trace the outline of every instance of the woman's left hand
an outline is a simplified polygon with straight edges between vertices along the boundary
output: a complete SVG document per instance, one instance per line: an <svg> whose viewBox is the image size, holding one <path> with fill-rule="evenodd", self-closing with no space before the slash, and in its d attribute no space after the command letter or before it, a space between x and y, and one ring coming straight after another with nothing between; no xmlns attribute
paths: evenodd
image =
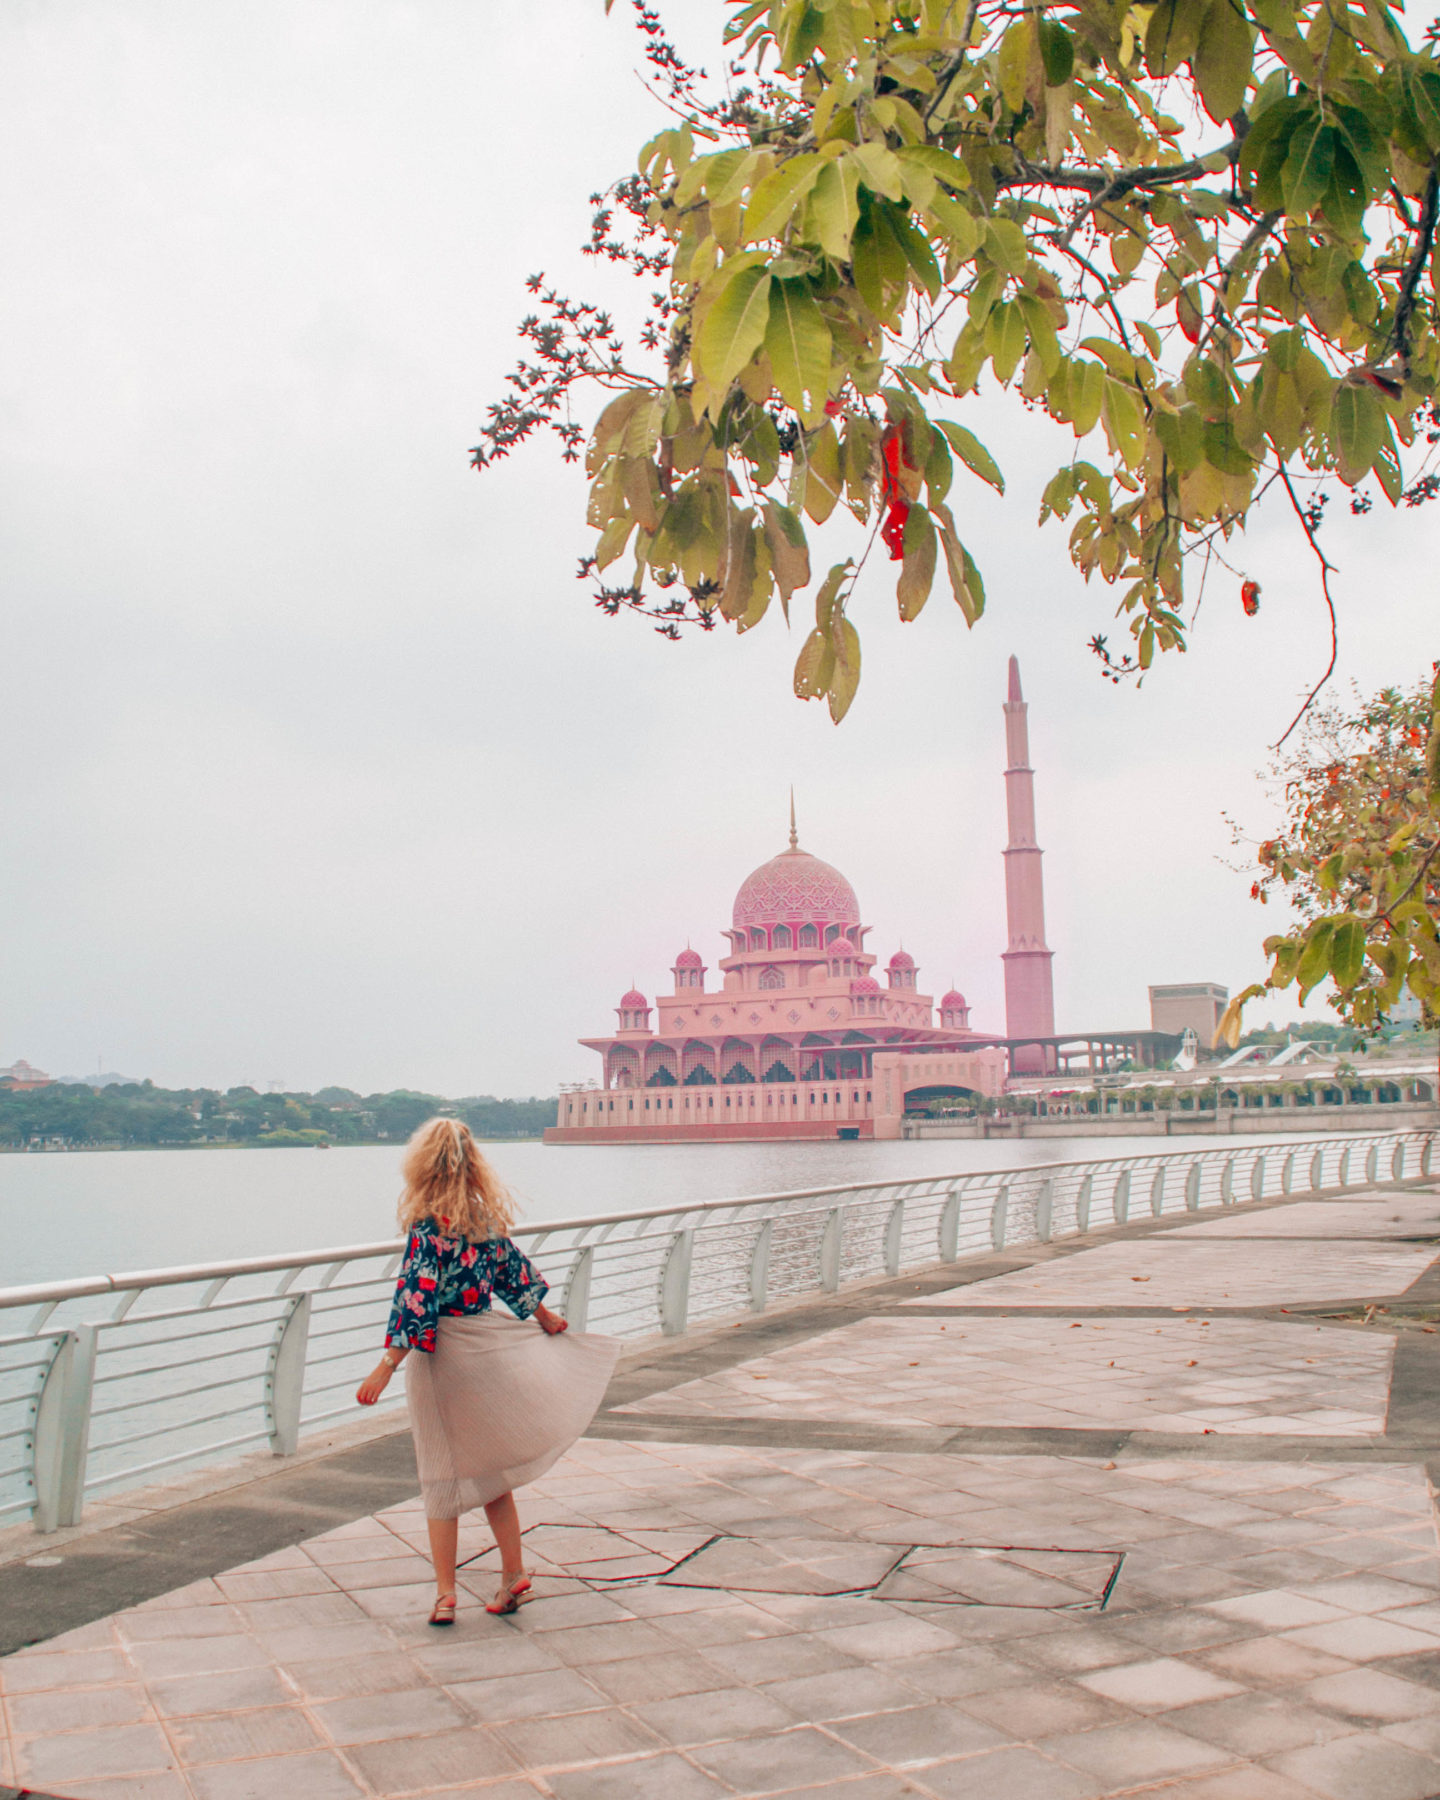
<svg viewBox="0 0 1440 1800"><path fill-rule="evenodd" d="M357 1390L356 1398L358 1403L363 1406L374 1405L384 1392L393 1373L392 1367L386 1362L382 1361L371 1374L364 1379Z"/></svg>
<svg viewBox="0 0 1440 1800"><path fill-rule="evenodd" d="M568 1321L542 1304L537 1307L533 1316L543 1331L550 1335L558 1335L568 1330Z"/></svg>

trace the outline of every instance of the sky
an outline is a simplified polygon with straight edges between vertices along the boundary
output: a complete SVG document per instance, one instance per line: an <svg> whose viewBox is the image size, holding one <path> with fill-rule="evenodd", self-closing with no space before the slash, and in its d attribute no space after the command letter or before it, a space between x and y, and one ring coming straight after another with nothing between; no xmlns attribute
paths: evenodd
<svg viewBox="0 0 1440 1800"><path fill-rule="evenodd" d="M991 599L973 632L940 586L917 623L899 625L888 565L870 564L851 605L866 649L860 697L842 727L789 692L806 618L667 644L639 621L602 618L574 571L587 548L583 476L540 441L480 476L466 454L515 354L529 273L623 309L625 279L580 257L592 191L623 175L663 114L638 81L638 42L622 6L561 0L544 12L438 0L250 0L181 8L167 0L15 0L0 13L0 335L0 572L5 602L0 681L0 1065L22 1056L55 1074L114 1068L167 1085L404 1086L451 1094L542 1094L599 1070L574 1039L610 1029L621 990L659 991L687 940L716 962L736 887L784 843L793 783L803 845L846 873L883 959L902 941L935 995L957 981L980 1029L1002 1028L1005 661L1019 655L1030 720L1059 1025L1076 1030L1147 1025L1147 984L1212 979L1235 989L1264 972L1259 940L1282 922L1250 901L1223 815L1264 837L1272 811L1255 774L1329 653L1322 599L1293 522L1267 510L1234 554L1264 590L1259 618L1245 619L1232 577L1211 577L1188 655L1163 659L1140 689L1107 684L1084 646L1096 630L1121 640L1111 589L1086 586L1067 561L1063 527L1036 527L1038 492L1072 440L993 392L964 407L1010 478L1005 500L962 474L951 500ZM1433 515L1383 506L1362 521L1333 506L1324 541L1340 572L1342 687L1418 679L1432 657ZM668 9L684 49L713 62L714 5L687 0ZM1251 1017L1296 1018L1287 995Z"/></svg>

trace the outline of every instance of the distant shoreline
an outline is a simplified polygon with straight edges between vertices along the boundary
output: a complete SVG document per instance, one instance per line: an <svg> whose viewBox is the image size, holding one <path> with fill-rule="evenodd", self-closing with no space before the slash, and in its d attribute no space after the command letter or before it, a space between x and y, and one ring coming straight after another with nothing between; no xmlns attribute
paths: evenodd
<svg viewBox="0 0 1440 1800"><path fill-rule="evenodd" d="M403 1140L380 1140L376 1139L319 1145L246 1141L188 1143L79 1143L62 1147L31 1148L23 1145L0 1145L0 1155L43 1157L93 1153L148 1152L199 1152L229 1150L284 1151L371 1148L403 1149ZM474 1133L477 1142L494 1143L543 1143L542 1135L488 1136Z"/></svg>

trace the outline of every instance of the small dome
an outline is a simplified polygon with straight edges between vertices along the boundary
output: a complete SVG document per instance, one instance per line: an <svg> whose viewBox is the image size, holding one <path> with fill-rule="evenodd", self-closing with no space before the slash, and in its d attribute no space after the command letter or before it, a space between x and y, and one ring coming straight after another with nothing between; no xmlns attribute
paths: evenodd
<svg viewBox="0 0 1440 1800"><path fill-rule="evenodd" d="M902 948L897 950L889 960L888 968L892 970L913 970L916 966L913 957Z"/></svg>
<svg viewBox="0 0 1440 1800"><path fill-rule="evenodd" d="M941 1010L968 1010L968 1004L963 994L956 990L952 989L945 994L941 1000L940 1005Z"/></svg>
<svg viewBox="0 0 1440 1800"><path fill-rule="evenodd" d="M621 1009L630 1010L648 1009L649 1004L645 996L637 990L631 989L622 996L619 1005Z"/></svg>
<svg viewBox="0 0 1440 1800"><path fill-rule="evenodd" d="M873 977L863 976L850 981L849 992L853 996L879 995L881 991L879 984Z"/></svg>
<svg viewBox="0 0 1440 1800"><path fill-rule="evenodd" d="M843 957L856 955L857 951L853 940L847 933L842 932L833 939L826 947L826 953L831 957Z"/></svg>
<svg viewBox="0 0 1440 1800"><path fill-rule="evenodd" d="M688 947L678 955L674 967L679 968L703 968L703 960L700 954L691 948Z"/></svg>

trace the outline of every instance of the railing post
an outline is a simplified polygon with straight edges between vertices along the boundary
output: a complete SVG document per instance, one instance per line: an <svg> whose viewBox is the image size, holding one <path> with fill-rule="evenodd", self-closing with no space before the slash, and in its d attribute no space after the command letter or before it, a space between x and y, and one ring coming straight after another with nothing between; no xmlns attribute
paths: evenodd
<svg viewBox="0 0 1440 1800"><path fill-rule="evenodd" d="M1392 1151L1391 1166L1391 1175L1393 1180L1401 1180L1404 1176L1406 1149L1404 1138L1397 1140Z"/></svg>
<svg viewBox="0 0 1440 1800"><path fill-rule="evenodd" d="M938 1246L940 1261L953 1263L958 1257L958 1245L961 1196L959 1190L951 1190L947 1195L940 1217L938 1231Z"/></svg>
<svg viewBox="0 0 1440 1800"><path fill-rule="evenodd" d="M1164 1207L1164 1194L1166 1174L1166 1165L1162 1162L1155 1172L1150 1188L1149 1203L1152 1216L1158 1218L1162 1216Z"/></svg>
<svg viewBox="0 0 1440 1800"><path fill-rule="evenodd" d="M1131 1176L1130 1169L1125 1169L1117 1178L1112 1197L1112 1213L1116 1225L1123 1225L1128 1222Z"/></svg>
<svg viewBox="0 0 1440 1800"><path fill-rule="evenodd" d="M1265 1170L1265 1157L1262 1152L1256 1156L1252 1164L1250 1172L1250 1191L1252 1199L1258 1201L1264 1197Z"/></svg>
<svg viewBox="0 0 1440 1800"><path fill-rule="evenodd" d="M1311 1191L1319 1191L1324 1185L1323 1177L1324 1173L1324 1148L1315 1150L1311 1160L1309 1172L1309 1184Z"/></svg>
<svg viewBox="0 0 1440 1800"><path fill-rule="evenodd" d="M1350 1168L1352 1145L1347 1143L1342 1152L1338 1170L1337 1183L1342 1188L1348 1187L1350 1179Z"/></svg>
<svg viewBox="0 0 1440 1800"><path fill-rule="evenodd" d="M585 1245L579 1249L565 1285L563 1300L560 1309L571 1326L580 1331L587 1329L594 1256L594 1245Z"/></svg>
<svg viewBox="0 0 1440 1800"><path fill-rule="evenodd" d="M991 1221L991 1231L992 1245L996 1252L1001 1252L1005 1249L1007 1236L1009 1183L1001 1186L992 1208Z"/></svg>
<svg viewBox="0 0 1440 1800"><path fill-rule="evenodd" d="M1282 1170L1281 1183L1282 1193L1288 1195L1292 1192L1295 1158L1295 1153L1292 1149L1287 1155Z"/></svg>
<svg viewBox="0 0 1440 1800"><path fill-rule="evenodd" d="M1082 1180L1076 1199L1076 1225L1077 1233L1083 1234L1088 1231L1093 1181L1093 1173L1087 1173Z"/></svg>
<svg viewBox="0 0 1440 1800"><path fill-rule="evenodd" d="M893 1278L901 1273L905 1208L905 1198L898 1198L892 1204L884 1230L883 1247L885 1274Z"/></svg>
<svg viewBox="0 0 1440 1800"><path fill-rule="evenodd" d="M1053 1177L1047 1177L1042 1184L1036 1199L1036 1236L1041 1243L1051 1242L1053 1215Z"/></svg>
<svg viewBox="0 0 1440 1800"><path fill-rule="evenodd" d="M1184 1193L1185 1207L1188 1212L1199 1211L1202 1174L1201 1163L1193 1160L1187 1172Z"/></svg>
<svg viewBox="0 0 1440 1800"><path fill-rule="evenodd" d="M58 1342L37 1398L32 1440L32 1466L36 1499L34 1519L37 1532L78 1525L82 1517L97 1338L96 1326L80 1325L67 1332Z"/></svg>
<svg viewBox="0 0 1440 1800"><path fill-rule="evenodd" d="M1368 1184L1374 1184L1378 1178L1378 1166L1379 1146L1378 1142L1371 1142L1366 1156L1365 1169L1365 1179Z"/></svg>
<svg viewBox="0 0 1440 1800"><path fill-rule="evenodd" d="M1221 1204L1227 1206L1234 1203L1233 1175L1234 1171L1234 1158L1230 1157L1226 1161L1222 1170L1220 1186Z"/></svg>
<svg viewBox="0 0 1440 1800"><path fill-rule="evenodd" d="M819 1257L819 1278L822 1291L832 1293L838 1290L840 1283L844 1223L846 1209L843 1204L832 1208L827 1215L821 1237Z"/></svg>
<svg viewBox="0 0 1440 1800"><path fill-rule="evenodd" d="M308 1290L295 1296L286 1310L270 1353L266 1384L266 1405L270 1445L275 1455L294 1455L298 1442L312 1297Z"/></svg>
<svg viewBox="0 0 1440 1800"><path fill-rule="evenodd" d="M667 1336L684 1335L687 1324L691 1266L693 1256L694 1228L684 1228L673 1233L662 1269L660 1284L660 1309L662 1333Z"/></svg>
<svg viewBox="0 0 1440 1800"><path fill-rule="evenodd" d="M1431 1171L1431 1164L1434 1141L1434 1133L1426 1133L1420 1160L1420 1173L1422 1177L1428 1177Z"/></svg>
<svg viewBox="0 0 1440 1800"><path fill-rule="evenodd" d="M766 1219L761 1225L757 1234L751 1257L749 1279L750 1307L752 1312L759 1313L765 1311L768 1295L768 1278L773 1231L773 1219Z"/></svg>

